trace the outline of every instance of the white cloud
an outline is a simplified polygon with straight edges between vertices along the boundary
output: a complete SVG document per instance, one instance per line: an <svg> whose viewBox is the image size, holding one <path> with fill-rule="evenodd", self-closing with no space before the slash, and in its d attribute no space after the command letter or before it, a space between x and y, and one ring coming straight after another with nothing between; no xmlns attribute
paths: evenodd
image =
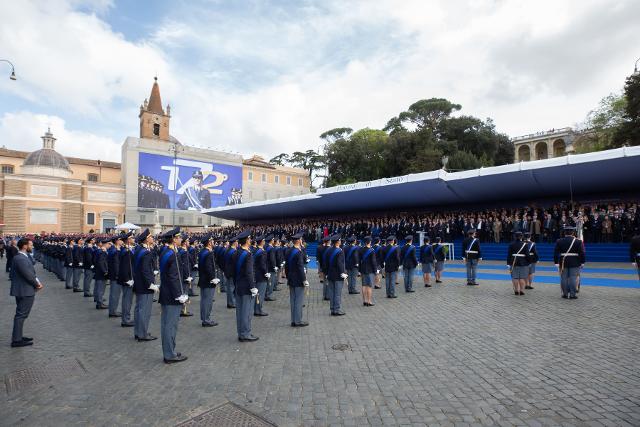
<svg viewBox="0 0 640 427"><path fill-rule="evenodd" d="M55 149L64 156L120 162L120 148L121 144L107 137L96 135L83 131L68 129L64 119L60 117L33 113L24 111L15 113L5 113L0 119L0 137L3 147L18 150L31 152L43 147L41 138L44 134L48 127L57 139Z"/></svg>
<svg viewBox="0 0 640 427"><path fill-rule="evenodd" d="M254 152L267 156L320 146L319 133L334 127L383 127L387 120L420 98L445 97L464 106L462 113L493 118L499 130L515 135L572 124L581 120L600 98L620 88L633 63L633 50L640 42L634 19L640 12L636 2L576 1L511 2L479 0L466 3L380 0L304 2L287 9L274 3L248 2L240 13L227 14L222 3L214 7L175 8L145 40L133 43L111 29L103 20L104 13L118 13L110 1L96 0L82 3L82 10L92 10L99 15L78 12L71 3L59 0L45 3L21 2L0 6L3 22L0 38L3 54L16 60L19 82L0 81L0 92L9 92L33 105L32 110L74 122L75 132L121 142L125 136L137 133L137 107L150 90L152 76L158 71L163 101L172 105L172 134L185 143L222 148L248 155ZM85 147L75 146L76 156ZM109 159L119 158L118 150Z"/></svg>

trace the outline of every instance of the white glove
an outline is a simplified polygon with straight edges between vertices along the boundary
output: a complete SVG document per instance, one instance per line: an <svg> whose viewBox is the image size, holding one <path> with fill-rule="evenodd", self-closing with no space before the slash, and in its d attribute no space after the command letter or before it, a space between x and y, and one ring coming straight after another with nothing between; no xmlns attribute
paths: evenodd
<svg viewBox="0 0 640 427"><path fill-rule="evenodd" d="M340 275L342 279L345 279L349 276L345 273L343 273Z"/></svg>
<svg viewBox="0 0 640 427"><path fill-rule="evenodd" d="M358 266L359 268L359 264L355 264L356 269Z"/></svg>
<svg viewBox="0 0 640 427"><path fill-rule="evenodd" d="M198 263L194 264L194 269L198 269L198 264L196 264Z"/></svg>
<svg viewBox="0 0 640 427"><path fill-rule="evenodd" d="M184 295L184 294L174 299L176 300L182 304L186 303L186 302L188 299L188 295Z"/></svg>
<svg viewBox="0 0 640 427"><path fill-rule="evenodd" d="M131 287L132 286L134 285L134 280L130 280L126 282L127 285Z"/></svg>
<svg viewBox="0 0 640 427"><path fill-rule="evenodd" d="M81 262L80 261L79 266L83 266L83 263Z"/></svg>
<svg viewBox="0 0 640 427"><path fill-rule="evenodd" d="M158 270L154 270L153 273L154 275L158 275L159 273L159 271Z"/></svg>
<svg viewBox="0 0 640 427"><path fill-rule="evenodd" d="M282 266L283 268L286 263L284 260L281 264L281 268Z"/></svg>
<svg viewBox="0 0 640 427"><path fill-rule="evenodd" d="M214 283L212 284L216 285L220 283L220 279L216 278L215 278L213 279L212 279L210 283Z"/></svg>
<svg viewBox="0 0 640 427"><path fill-rule="evenodd" d="M188 277L185 279L187 282L190 282L194 279L192 277Z"/></svg>
<svg viewBox="0 0 640 427"><path fill-rule="evenodd" d="M309 287L309 283L306 279L303 283L303 284L305 287Z"/></svg>
<svg viewBox="0 0 640 427"><path fill-rule="evenodd" d="M376 275L380 274L380 270L376 270Z"/></svg>
<svg viewBox="0 0 640 427"><path fill-rule="evenodd" d="M258 289L256 288L252 288L250 289L252 297L255 297L258 293Z"/></svg>
<svg viewBox="0 0 640 427"><path fill-rule="evenodd" d="M271 274L269 273L265 273L265 276L268 280L271 276Z"/></svg>
<svg viewBox="0 0 640 427"><path fill-rule="evenodd" d="M71 267L74 265L71 263L67 266Z"/></svg>
<svg viewBox="0 0 640 427"><path fill-rule="evenodd" d="M92 265L89 267L92 269L94 269L94 266Z"/></svg>
<svg viewBox="0 0 640 427"><path fill-rule="evenodd" d="M158 293L160 288L159 285L153 284L151 284L148 289L152 290L157 293L157 291Z"/></svg>
<svg viewBox="0 0 640 427"><path fill-rule="evenodd" d="M309 263L310 262L310 258L307 257L305 260L305 263Z"/></svg>
<svg viewBox="0 0 640 427"><path fill-rule="evenodd" d="M274 272L277 272L278 271L278 267L274 267Z"/></svg>

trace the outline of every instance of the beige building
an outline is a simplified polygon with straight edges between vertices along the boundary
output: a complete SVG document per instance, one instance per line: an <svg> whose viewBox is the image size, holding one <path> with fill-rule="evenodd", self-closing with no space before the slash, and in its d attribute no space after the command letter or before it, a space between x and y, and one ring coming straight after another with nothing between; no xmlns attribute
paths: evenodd
<svg viewBox="0 0 640 427"><path fill-rule="evenodd" d="M104 231L112 228L124 219L124 187L120 181L120 163L72 158L66 158L55 151L55 137L48 130L43 137L43 148L31 153L0 148L0 215L4 233L19 233L62 232L67 233L97 231Z"/></svg>
<svg viewBox="0 0 640 427"><path fill-rule="evenodd" d="M514 162L548 159L548 158L565 156L575 151L575 142L578 135L571 127L556 129L521 136L512 138L515 150Z"/></svg>
<svg viewBox="0 0 640 427"><path fill-rule="evenodd" d="M310 189L310 179L307 170L303 169L270 164L259 156L256 155L243 161L243 201L247 202L272 199L309 193Z"/></svg>

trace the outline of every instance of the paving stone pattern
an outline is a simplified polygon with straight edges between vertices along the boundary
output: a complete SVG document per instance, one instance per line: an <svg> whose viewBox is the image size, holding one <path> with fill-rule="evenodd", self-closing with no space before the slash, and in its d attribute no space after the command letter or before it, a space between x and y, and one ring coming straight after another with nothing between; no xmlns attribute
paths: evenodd
<svg viewBox="0 0 640 427"><path fill-rule="evenodd" d="M239 343L235 334L235 313L225 307L224 294L217 294L214 310L220 325L209 329L200 327L197 296L190 308L197 316L180 320L177 342L178 351L189 356L187 363L163 365L160 340L143 343L133 341L133 329L120 327L120 322L95 309L91 299L64 289L64 285L38 266L39 275L47 288L37 296L31 317L27 320L25 334L36 339L32 347L10 349L9 342L15 303L8 295L8 279L3 272L0 283L6 291L0 301L0 374L3 378L21 370L45 366L58 360L77 359L86 373L52 378L12 392L0 391L0 425L49 426L96 425L175 426L229 401L279 426L382 425L479 426L491 425L640 426L640 295L637 289L584 287L577 300L562 300L556 285L539 285L525 296L515 297L508 282L485 282L469 288L457 279L427 290L415 278L417 293L405 294L400 285L397 299L386 299L382 290L375 290L377 306L363 308L360 295L343 294L345 317L331 317L314 270L310 272L312 287L304 315L312 324L305 328L291 328L287 287L275 295L279 301L267 303L268 317L253 318L254 334L261 338L257 343ZM159 337L160 307L154 303L151 333Z"/></svg>

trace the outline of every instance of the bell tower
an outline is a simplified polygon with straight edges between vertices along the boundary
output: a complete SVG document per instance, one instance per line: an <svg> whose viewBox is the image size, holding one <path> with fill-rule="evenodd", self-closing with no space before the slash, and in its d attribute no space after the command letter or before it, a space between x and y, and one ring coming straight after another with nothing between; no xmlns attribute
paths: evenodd
<svg viewBox="0 0 640 427"><path fill-rule="evenodd" d="M159 86L157 82L157 77L154 77L154 82L149 100L145 99L143 104L140 107L140 111L139 115L140 121L140 138L153 139L169 141L170 107L168 104L166 107L166 113L164 109L163 110L160 94Z"/></svg>

